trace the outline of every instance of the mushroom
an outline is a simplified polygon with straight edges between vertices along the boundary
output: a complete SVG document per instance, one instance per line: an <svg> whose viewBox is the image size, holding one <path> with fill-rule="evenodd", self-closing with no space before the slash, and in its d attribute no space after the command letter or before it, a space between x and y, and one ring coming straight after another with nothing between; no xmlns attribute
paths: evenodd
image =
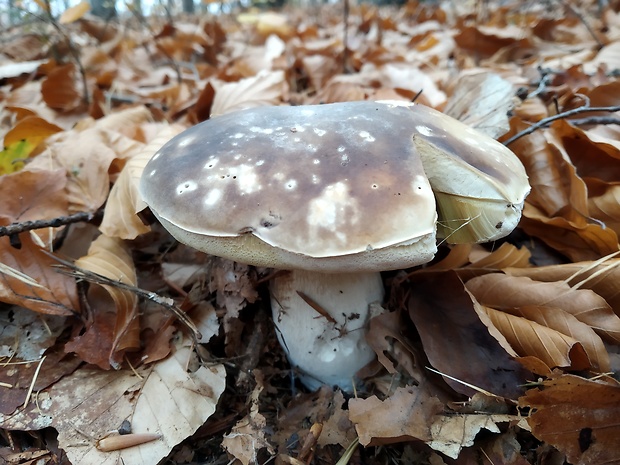
<svg viewBox="0 0 620 465"><path fill-rule="evenodd" d="M517 224L529 187L524 169L517 157L500 143L443 114L422 105L391 101L379 102L362 101L313 106L263 107L222 115L188 129L164 145L145 167L140 184L141 196L165 228L181 242L207 253L248 264L291 271L271 281L272 311L277 334L292 366L298 369L302 382L312 390L325 383L350 390L355 373L375 357L364 336L371 303L384 298L380 272L428 263L436 253L436 231L448 242L477 242L493 240L508 234Z"/></svg>

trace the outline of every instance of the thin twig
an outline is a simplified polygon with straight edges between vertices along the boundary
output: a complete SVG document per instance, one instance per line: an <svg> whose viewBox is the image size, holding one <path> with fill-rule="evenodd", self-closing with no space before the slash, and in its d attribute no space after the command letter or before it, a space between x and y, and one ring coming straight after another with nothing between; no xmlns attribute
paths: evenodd
<svg viewBox="0 0 620 465"><path fill-rule="evenodd" d="M144 299L149 300L165 308L169 311L190 331L195 343L199 343L202 336L199 330L185 312L180 309L174 304L172 299L164 297L152 292L108 278L104 276L76 266L72 263L50 254L51 258L52 257L60 263L57 268L60 273L90 282L102 285L107 285L131 292Z"/></svg>
<svg viewBox="0 0 620 465"><path fill-rule="evenodd" d="M620 118L609 116L594 116L590 117L570 120L570 123L577 126L581 126L594 124L607 125L614 125L612 124L620 125Z"/></svg>
<svg viewBox="0 0 620 465"><path fill-rule="evenodd" d="M536 131L537 130L547 126L557 120L564 119L574 115L590 112L594 112L598 111L605 112L615 112L620 111L620 106L596 107L591 107L587 105L581 107L566 111L543 119L524 130L516 134L502 143L507 146L519 139Z"/></svg>
<svg viewBox="0 0 620 465"><path fill-rule="evenodd" d="M103 213L103 209L100 209L94 212L79 212L71 215L54 218L46 220L38 220L16 223L6 226L0 226L0 237L7 236L12 236L27 231L51 227L55 228L70 224L82 222L89 222L95 219L102 217Z"/></svg>

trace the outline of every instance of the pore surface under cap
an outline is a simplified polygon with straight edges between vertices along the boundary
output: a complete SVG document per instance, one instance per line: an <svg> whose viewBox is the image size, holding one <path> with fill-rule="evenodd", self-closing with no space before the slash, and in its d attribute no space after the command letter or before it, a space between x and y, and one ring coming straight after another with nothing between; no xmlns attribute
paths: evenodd
<svg viewBox="0 0 620 465"><path fill-rule="evenodd" d="M266 243L289 252L317 258L355 254L374 249L380 249L434 235L436 214L434 197L412 139L416 130L411 120L411 109L372 102L353 102L344 104L291 107L265 107L220 116L191 128L164 145L145 168L140 188L143 198L159 217L190 233L215 237L229 237L252 234Z"/></svg>

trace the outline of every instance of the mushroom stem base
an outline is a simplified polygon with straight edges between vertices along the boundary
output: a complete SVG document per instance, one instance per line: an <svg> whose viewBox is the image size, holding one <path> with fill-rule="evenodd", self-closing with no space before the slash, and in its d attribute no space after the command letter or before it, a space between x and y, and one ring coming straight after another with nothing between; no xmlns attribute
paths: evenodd
<svg viewBox="0 0 620 465"><path fill-rule="evenodd" d="M324 384L335 385L346 391L352 391L355 381L355 373L374 359L375 354L366 341L365 333L370 316L368 304L383 300L384 290L380 273L356 273L328 274L297 270L274 279L270 288L273 317L278 338L293 368L297 369L301 380L309 389L316 389Z"/></svg>

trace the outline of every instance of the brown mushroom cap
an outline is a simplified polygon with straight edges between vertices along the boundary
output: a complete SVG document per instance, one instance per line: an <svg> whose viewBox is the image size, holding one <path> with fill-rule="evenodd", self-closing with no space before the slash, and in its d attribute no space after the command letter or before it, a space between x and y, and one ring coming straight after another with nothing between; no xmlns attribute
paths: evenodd
<svg viewBox="0 0 620 465"><path fill-rule="evenodd" d="M433 194L415 146L410 142L415 133L408 115L410 109L371 102L354 102L343 104L290 107L265 107L220 116L189 129L165 144L145 168L140 187L143 198L169 231L182 242L212 254L255 265L343 272L356 264L360 270L372 271L398 268L430 261L435 253L436 208Z"/></svg>
<svg viewBox="0 0 620 465"><path fill-rule="evenodd" d="M450 242L479 242L500 238L516 227L529 186L524 168L516 156L502 144L441 113L418 104L364 101L312 106L256 108L220 116L188 129L162 147L145 168L140 187L142 197L166 228L180 241L211 254L254 265L320 271L376 271L412 266L430 261L436 251L435 238L438 208L440 233Z"/></svg>

